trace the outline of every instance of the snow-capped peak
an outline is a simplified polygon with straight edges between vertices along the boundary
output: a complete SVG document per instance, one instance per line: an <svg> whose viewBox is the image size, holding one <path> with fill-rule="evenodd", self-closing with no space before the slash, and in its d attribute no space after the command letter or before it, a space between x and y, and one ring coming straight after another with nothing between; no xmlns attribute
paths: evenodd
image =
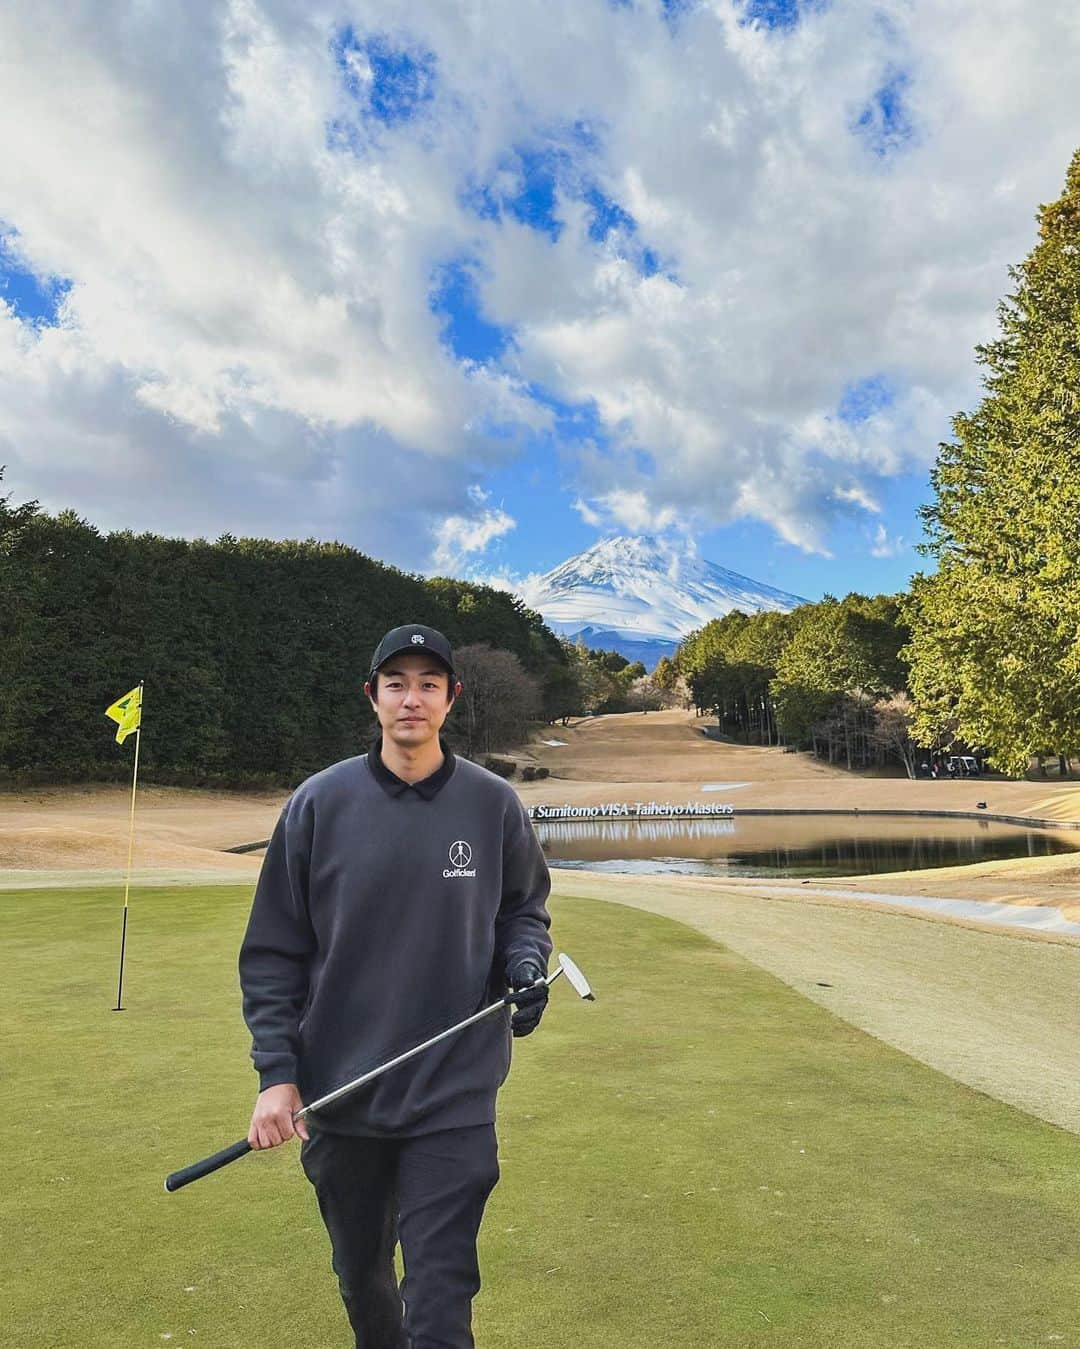
<svg viewBox="0 0 1080 1349"><path fill-rule="evenodd" d="M675 644L688 633L734 609L751 612L767 609L788 611L807 601L702 559L692 543L675 544L649 536L621 536L602 540L551 570L530 586L526 599L554 631L570 637L587 634L588 646L618 646L618 642ZM595 640L600 634L609 640Z"/></svg>

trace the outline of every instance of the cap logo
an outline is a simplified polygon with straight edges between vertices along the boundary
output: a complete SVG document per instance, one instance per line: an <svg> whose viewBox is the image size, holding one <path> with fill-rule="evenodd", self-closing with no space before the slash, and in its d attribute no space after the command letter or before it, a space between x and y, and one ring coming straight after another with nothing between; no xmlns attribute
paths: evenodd
<svg viewBox="0 0 1080 1349"><path fill-rule="evenodd" d="M425 644L425 639L423 635L418 633L416 633L411 636L411 642L414 644Z"/></svg>

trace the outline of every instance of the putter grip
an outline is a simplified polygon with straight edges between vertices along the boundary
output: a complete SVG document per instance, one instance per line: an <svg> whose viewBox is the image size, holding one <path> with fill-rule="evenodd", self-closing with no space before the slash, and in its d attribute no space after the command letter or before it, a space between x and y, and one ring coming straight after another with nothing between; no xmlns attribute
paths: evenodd
<svg viewBox="0 0 1080 1349"><path fill-rule="evenodd" d="M247 1139L243 1139L212 1155L168 1175L165 1180L165 1191L173 1192L194 1181L208 1175L245 1155L253 1149Z"/></svg>

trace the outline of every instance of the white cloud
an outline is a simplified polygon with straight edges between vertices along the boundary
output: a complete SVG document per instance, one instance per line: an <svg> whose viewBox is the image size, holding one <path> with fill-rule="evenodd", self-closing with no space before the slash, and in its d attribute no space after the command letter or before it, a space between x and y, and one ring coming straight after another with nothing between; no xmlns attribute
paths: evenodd
<svg viewBox="0 0 1080 1349"><path fill-rule="evenodd" d="M890 537L886 528L883 524L878 524L875 531L871 551L871 555L876 558L889 558L897 556L905 550L907 546L906 540L902 536Z"/></svg>
<svg viewBox="0 0 1080 1349"><path fill-rule="evenodd" d="M541 591L542 573L532 572L522 575L511 569L486 570L479 567L473 567L466 572L466 579L476 583L506 591L518 597L528 606L532 607L535 598Z"/></svg>
<svg viewBox="0 0 1080 1349"><path fill-rule="evenodd" d="M434 263L469 242L474 223L453 206L462 163L445 163L406 137L385 159L330 152L326 126L347 104L329 49L330 14L237 1L191 9L74 4L61 27L41 24L31 4L8 6L0 17L0 43L8 54L0 98L0 211L23 261L35 271L73 279L60 326L34 337L9 313L0 316L0 461L10 465L5 484L55 509L72 504L105 526L133 525L192 534L246 528L252 532L336 534L407 565L428 560L415 545L433 518L461 505L476 465L501 463L508 447L486 437L486 420L541 425L547 416L523 398L513 376L449 360L428 302Z"/></svg>
<svg viewBox="0 0 1080 1349"><path fill-rule="evenodd" d="M585 523L594 528L604 528L604 518L600 512L590 507L588 503L579 498L572 503L572 507L580 516Z"/></svg>
<svg viewBox="0 0 1080 1349"><path fill-rule="evenodd" d="M5 487L55 508L72 504L102 524L209 534L219 530L340 536L403 565L424 566L434 520L436 557L472 558L507 528L468 488L514 452L513 431L552 424L533 387L591 409L602 452L583 440L573 490L581 516L603 528L677 528L753 515L797 547L821 551L835 513L874 509L890 476L929 463L953 413L977 396L973 345L992 336L1007 269L1033 245L1035 205L1059 194L1080 119L1080 21L1071 6L937 0L834 0L783 35L738 26L733 0L709 0L666 25L659 4L545 0L392 3L388 0L225 0L188 7L71 0L61 24L41 23L40 5L14 0L0 11L0 220L31 269L72 280L61 326L37 335L0 313L0 461L10 464ZM332 57L331 35L346 22L434 54L434 98L413 121L375 128L362 120ZM513 147L541 146L556 135L562 152L558 242L510 217L483 220L462 203L468 187L512 176ZM501 367L453 360L429 303L435 268L459 256L473 257L486 316L515 330ZM851 131L882 85L900 68L909 76L899 93L914 136L884 159ZM588 179L635 217L638 231L596 240L577 190ZM885 374L893 400L853 426L834 415L846 386ZM357 53L351 70L361 92L371 89L372 66ZM329 125L348 127L355 153L332 149ZM642 276L645 247L664 265Z"/></svg>
<svg viewBox="0 0 1080 1349"><path fill-rule="evenodd" d="M435 540L432 556L435 570L455 575L476 565L473 555L484 552L491 543L516 528L517 521L501 508L484 508L488 495L473 484L468 490L469 499L481 509L473 515L455 515L447 517L438 523L433 530Z"/></svg>
<svg viewBox="0 0 1080 1349"><path fill-rule="evenodd" d="M868 513L877 515L881 513L881 507L877 500L862 486L852 485L853 486L838 487L834 494L838 501L848 503L860 508Z"/></svg>
<svg viewBox="0 0 1080 1349"><path fill-rule="evenodd" d="M680 515L670 506L657 509L644 490L626 490L614 488L588 503L579 499L572 504L587 524L608 532L627 531L636 534L658 534L681 527Z"/></svg>

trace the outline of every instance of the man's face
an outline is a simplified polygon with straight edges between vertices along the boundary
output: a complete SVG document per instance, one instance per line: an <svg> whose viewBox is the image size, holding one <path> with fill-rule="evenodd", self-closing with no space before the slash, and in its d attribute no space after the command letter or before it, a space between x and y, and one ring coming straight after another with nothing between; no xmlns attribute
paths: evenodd
<svg viewBox="0 0 1080 1349"><path fill-rule="evenodd" d="M369 685L365 686L384 735L403 748L421 748L437 737L454 701L449 696L449 674L440 662L422 653L407 653L388 660L378 671L374 689Z"/></svg>

